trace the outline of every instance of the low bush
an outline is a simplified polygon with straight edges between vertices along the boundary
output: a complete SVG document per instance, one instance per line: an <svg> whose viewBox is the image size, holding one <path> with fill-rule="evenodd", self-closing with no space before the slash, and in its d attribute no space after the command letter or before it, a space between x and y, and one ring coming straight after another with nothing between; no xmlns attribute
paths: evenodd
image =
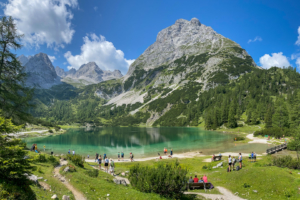
<svg viewBox="0 0 300 200"><path fill-rule="evenodd" d="M39 162L46 162L47 160L45 154L38 154L40 155L35 156L34 161Z"/></svg>
<svg viewBox="0 0 300 200"><path fill-rule="evenodd" d="M84 165L84 158L82 156L78 155L69 155L68 153L67 158L69 160L70 160L76 165L80 167L83 167Z"/></svg>
<svg viewBox="0 0 300 200"><path fill-rule="evenodd" d="M147 166L143 167L137 164L130 168L129 177L130 182L132 187L142 192L149 193L156 193L168 198L176 199L180 199L183 193L183 188L185 188L188 180L187 175L188 171L180 166L177 159L175 163L167 164L158 163L158 167L149 167Z"/></svg>
<svg viewBox="0 0 300 200"><path fill-rule="evenodd" d="M59 162L55 157L51 156L47 159L50 161L50 162L54 167L60 164L59 163Z"/></svg>
<svg viewBox="0 0 300 200"><path fill-rule="evenodd" d="M85 171L86 174L91 177L96 178L98 177L99 171L100 170L94 169L90 170Z"/></svg>
<svg viewBox="0 0 300 200"><path fill-rule="evenodd" d="M292 169L300 169L300 163L297 159L293 159L289 154L288 156L274 157L273 160L273 165L279 167L286 167Z"/></svg>
<svg viewBox="0 0 300 200"><path fill-rule="evenodd" d="M294 134L294 130L286 128L273 127L271 128L267 128L254 132L254 136L260 136L258 135L264 136L266 135L275 137L276 138L280 138L284 136L282 135L287 136L292 136Z"/></svg>
<svg viewBox="0 0 300 200"><path fill-rule="evenodd" d="M234 139L234 141L242 141L246 139L245 137L240 136L236 136Z"/></svg>

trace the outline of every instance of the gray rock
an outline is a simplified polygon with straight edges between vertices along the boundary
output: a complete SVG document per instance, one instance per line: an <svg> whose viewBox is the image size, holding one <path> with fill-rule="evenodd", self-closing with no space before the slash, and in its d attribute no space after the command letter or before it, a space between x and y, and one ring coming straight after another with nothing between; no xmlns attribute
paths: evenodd
<svg viewBox="0 0 300 200"><path fill-rule="evenodd" d="M58 66L57 67L56 65L55 70L57 74L57 76L61 77L62 78L66 76L67 76L68 73L63 70L65 69L63 69Z"/></svg>
<svg viewBox="0 0 300 200"><path fill-rule="evenodd" d="M253 190L254 194L255 193L259 192L257 190Z"/></svg>
<svg viewBox="0 0 300 200"><path fill-rule="evenodd" d="M30 87L45 88L49 88L53 86L61 83L60 81L60 77L58 77L54 68L47 54L42 53L38 53L40 54L37 54L28 61L25 65L25 72L26 72L28 76L26 81L26 85Z"/></svg>
<svg viewBox="0 0 300 200"><path fill-rule="evenodd" d="M70 197L65 195L63 195L62 200L70 200Z"/></svg>
<svg viewBox="0 0 300 200"><path fill-rule="evenodd" d="M69 171L69 167L67 166L64 170L64 172L68 172Z"/></svg>
<svg viewBox="0 0 300 200"><path fill-rule="evenodd" d="M22 54L21 56L17 57L17 59L21 64L23 66L27 63L29 59L27 58L29 57L27 57Z"/></svg>
<svg viewBox="0 0 300 200"><path fill-rule="evenodd" d="M55 194L50 198L53 199L57 199L58 198L56 194Z"/></svg>
<svg viewBox="0 0 300 200"><path fill-rule="evenodd" d="M113 179L114 183L118 184L122 184L126 186L127 184L125 180L123 179Z"/></svg>

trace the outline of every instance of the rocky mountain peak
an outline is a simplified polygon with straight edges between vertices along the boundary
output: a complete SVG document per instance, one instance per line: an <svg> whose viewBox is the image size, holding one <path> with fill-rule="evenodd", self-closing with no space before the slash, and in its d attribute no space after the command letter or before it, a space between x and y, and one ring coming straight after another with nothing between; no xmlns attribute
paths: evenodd
<svg viewBox="0 0 300 200"><path fill-rule="evenodd" d="M25 71L28 75L27 81L26 82L28 86L31 86L45 88L49 88L53 86L53 85L60 84L60 79L57 75L53 65L49 58L47 54L43 53L38 53L40 54L37 54L31 58L29 60L25 65Z"/></svg>
<svg viewBox="0 0 300 200"><path fill-rule="evenodd" d="M17 57L17 59L21 64L23 67L28 61L30 59L22 54L21 56Z"/></svg>

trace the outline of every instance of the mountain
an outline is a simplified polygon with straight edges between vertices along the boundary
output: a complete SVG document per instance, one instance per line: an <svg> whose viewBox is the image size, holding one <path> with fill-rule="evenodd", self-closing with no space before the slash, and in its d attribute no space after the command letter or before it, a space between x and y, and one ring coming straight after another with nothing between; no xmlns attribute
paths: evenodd
<svg viewBox="0 0 300 200"><path fill-rule="evenodd" d="M44 88L48 89L54 85L60 84L60 77L58 77L54 68L47 54L41 53L39 53L29 59L27 63L25 65L25 71L28 75L26 82L26 85L31 87ZM25 58L24 60L22 56L21 59L25 61Z"/></svg>
<svg viewBox="0 0 300 200"><path fill-rule="evenodd" d="M21 64L23 67L29 60L30 59L22 54L21 56L17 57L17 59Z"/></svg>
<svg viewBox="0 0 300 200"><path fill-rule="evenodd" d="M156 125L185 125L197 124L200 117L204 118L204 110L198 106L208 105L206 98L211 99L215 97L206 95L209 90L216 93L224 87L239 80L239 78L261 70L256 65L251 56L237 43L217 33L210 27L200 23L198 19L194 18L190 20L179 19L172 25L159 32L154 43L147 48L131 65L126 75L121 78L105 81L104 75L105 71L99 70L95 63L88 63L88 68L84 65L72 75L68 75L64 79L69 78L73 80L81 79L94 82L98 81L102 82L84 87L77 91L78 93L68 100L57 100L48 110L44 112L46 116L54 118L62 104L68 106L68 113L59 117L61 122L76 120L93 121L104 125L123 125L127 123L132 125L142 123L149 126ZM60 93L59 89L53 93ZM40 114L35 116L46 117ZM74 109L78 111L75 114ZM65 116L73 116L69 118Z"/></svg>
<svg viewBox="0 0 300 200"><path fill-rule="evenodd" d="M119 70L114 70L113 72L109 70L107 71L100 69L96 63L94 62L90 62L88 63L83 65L76 71L73 67L70 71L65 71L61 68L57 66L55 69L58 76L62 77L64 82L74 85L78 85L80 86L81 84L86 85L95 84L104 81L114 79L118 79L122 77L123 76Z"/></svg>

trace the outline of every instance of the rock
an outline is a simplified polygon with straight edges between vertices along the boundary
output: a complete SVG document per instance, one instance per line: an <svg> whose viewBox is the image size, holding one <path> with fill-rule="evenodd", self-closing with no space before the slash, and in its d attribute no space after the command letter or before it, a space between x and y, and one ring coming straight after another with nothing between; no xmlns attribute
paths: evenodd
<svg viewBox="0 0 300 200"><path fill-rule="evenodd" d="M114 183L119 184L125 185L126 187L127 184L125 180L123 179L113 179Z"/></svg>
<svg viewBox="0 0 300 200"><path fill-rule="evenodd" d="M107 196L110 196L110 194L107 194Z"/></svg>
<svg viewBox="0 0 300 200"><path fill-rule="evenodd" d="M48 180L46 179L43 181L46 182Z"/></svg>
<svg viewBox="0 0 300 200"><path fill-rule="evenodd" d="M69 171L69 167L67 166L64 170L64 172L68 172Z"/></svg>
<svg viewBox="0 0 300 200"><path fill-rule="evenodd" d="M70 200L70 197L65 195L63 195L62 200Z"/></svg>
<svg viewBox="0 0 300 200"><path fill-rule="evenodd" d="M253 190L254 194L255 193L259 192L257 190Z"/></svg>
<svg viewBox="0 0 300 200"><path fill-rule="evenodd" d="M43 177L37 177L38 180L43 179Z"/></svg>
<svg viewBox="0 0 300 200"><path fill-rule="evenodd" d="M57 199L57 195L55 194L50 198L53 199Z"/></svg>
<svg viewBox="0 0 300 200"><path fill-rule="evenodd" d="M29 159L31 157L28 156L26 156L22 159Z"/></svg>
<svg viewBox="0 0 300 200"><path fill-rule="evenodd" d="M25 175L27 178L28 179L36 183L37 185L38 183L38 177L34 175L29 175L31 176Z"/></svg>
<svg viewBox="0 0 300 200"><path fill-rule="evenodd" d="M26 85L30 87L35 87L48 89L54 85L61 84L60 77L58 77L54 68L47 54L41 53L39 53L29 59L29 61L24 65L27 76Z"/></svg>

